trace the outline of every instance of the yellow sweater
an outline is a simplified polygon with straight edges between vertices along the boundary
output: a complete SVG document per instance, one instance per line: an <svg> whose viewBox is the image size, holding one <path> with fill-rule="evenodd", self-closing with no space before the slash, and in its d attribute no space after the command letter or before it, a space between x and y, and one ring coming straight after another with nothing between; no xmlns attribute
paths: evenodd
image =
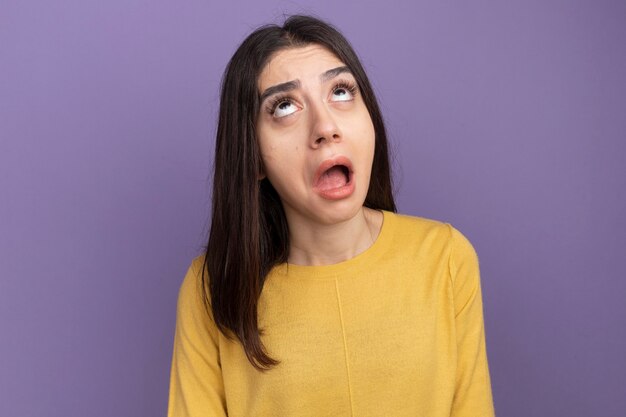
<svg viewBox="0 0 626 417"><path fill-rule="evenodd" d="M385 211L382 229L375 243L366 251L347 261L327 266L278 265L269 273L259 301L258 322L265 332L261 338L270 356L282 362L267 373L259 372L249 363L240 344L223 337L203 308L200 299L199 277L203 257L194 259L180 288L170 383L168 416L293 417L352 417L488 417L494 414L486 350L478 259L470 242L451 225L423 218L400 215Z"/></svg>

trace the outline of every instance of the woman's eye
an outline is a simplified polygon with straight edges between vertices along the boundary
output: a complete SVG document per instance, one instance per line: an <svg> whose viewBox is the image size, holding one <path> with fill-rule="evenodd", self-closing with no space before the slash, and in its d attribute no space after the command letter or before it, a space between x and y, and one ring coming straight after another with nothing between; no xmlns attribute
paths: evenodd
<svg viewBox="0 0 626 417"><path fill-rule="evenodd" d="M274 113L273 111L273 116L278 118L287 116L288 115L294 113L297 109L297 107L290 101L281 101L275 108Z"/></svg>
<svg viewBox="0 0 626 417"><path fill-rule="evenodd" d="M333 92L333 101L349 101L353 99L354 97L353 93L348 88L344 87L337 87Z"/></svg>

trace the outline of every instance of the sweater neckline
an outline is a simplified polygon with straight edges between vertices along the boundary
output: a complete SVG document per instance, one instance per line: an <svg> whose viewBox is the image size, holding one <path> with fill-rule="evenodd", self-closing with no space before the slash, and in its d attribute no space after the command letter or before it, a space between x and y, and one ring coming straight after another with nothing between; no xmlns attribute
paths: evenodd
<svg viewBox="0 0 626 417"><path fill-rule="evenodd" d="M346 274L351 274L358 270L366 269L370 265L378 260L388 247L393 234L394 220L394 213L386 210L380 210L383 215L383 222L379 233L376 239L372 245L364 251L349 259L335 264L313 266L284 263L277 265L273 268L272 273L283 277L303 279L329 279L338 278Z"/></svg>

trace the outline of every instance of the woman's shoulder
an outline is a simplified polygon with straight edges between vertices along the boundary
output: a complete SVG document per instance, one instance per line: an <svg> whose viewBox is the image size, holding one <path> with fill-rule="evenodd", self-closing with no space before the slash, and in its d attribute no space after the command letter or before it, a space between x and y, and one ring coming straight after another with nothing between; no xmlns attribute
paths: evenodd
<svg viewBox="0 0 626 417"><path fill-rule="evenodd" d="M388 216L393 224L394 233L397 237L411 240L426 241L438 241L444 244L460 246L469 251L471 244L462 232L449 222L415 215L398 213L389 213Z"/></svg>
<svg viewBox="0 0 626 417"><path fill-rule="evenodd" d="M412 225L428 227L439 227L448 224L443 221L434 219L411 214L403 213L397 213L387 212L393 217L394 217L396 222L405 224L406 225Z"/></svg>
<svg viewBox="0 0 626 417"><path fill-rule="evenodd" d="M200 274L203 268L205 261L206 255L207 254L203 253L193 258L189 267L191 271L192 269L196 274Z"/></svg>
<svg viewBox="0 0 626 417"><path fill-rule="evenodd" d="M205 253L197 256L191 260L190 264L187 266L187 270L180 285L178 299L179 307L187 305L200 305L202 300L203 284L201 276L204 270L205 277L207 275L206 268L204 268Z"/></svg>
<svg viewBox="0 0 626 417"><path fill-rule="evenodd" d="M416 236L416 234L421 235L439 235L443 236L447 234L449 237L451 224L443 221L425 217L410 214L398 213L394 213L388 212L386 218L389 218L392 227L393 227L395 234Z"/></svg>

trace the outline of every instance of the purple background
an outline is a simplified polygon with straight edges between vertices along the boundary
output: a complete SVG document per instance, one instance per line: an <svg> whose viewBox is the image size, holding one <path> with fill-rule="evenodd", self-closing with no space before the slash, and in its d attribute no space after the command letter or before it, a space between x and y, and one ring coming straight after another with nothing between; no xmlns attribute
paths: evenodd
<svg viewBox="0 0 626 417"><path fill-rule="evenodd" d="M499 416L623 416L626 408L626 282L622 266L626 253L626 4L622 1L520 1L513 4L491 1L403 1L393 5L322 1L306 6L294 1L236 4L201 1L2 1L0 14L0 416L152 416L165 415L178 288L191 259L199 253L207 232L210 196L208 186L221 72L237 45L258 24L282 21L281 13L314 12L336 24L355 45L376 88L387 122L396 159L397 199L401 212L451 222L473 242L481 261L487 342L496 411Z"/></svg>

